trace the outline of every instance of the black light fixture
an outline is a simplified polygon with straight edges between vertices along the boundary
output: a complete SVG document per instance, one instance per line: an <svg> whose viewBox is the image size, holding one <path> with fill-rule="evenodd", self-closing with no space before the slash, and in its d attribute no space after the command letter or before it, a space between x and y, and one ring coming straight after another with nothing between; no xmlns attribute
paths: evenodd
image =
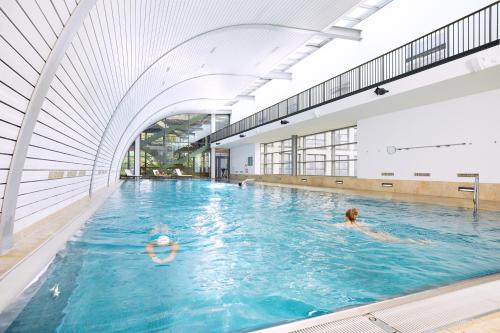
<svg viewBox="0 0 500 333"><path fill-rule="evenodd" d="M281 125L285 125L289 123L289 121L284 119L280 121Z"/></svg>
<svg viewBox="0 0 500 333"><path fill-rule="evenodd" d="M378 87L374 90L374 92L375 94L380 96L385 94L390 91L384 88Z"/></svg>
<svg viewBox="0 0 500 333"><path fill-rule="evenodd" d="M219 145L220 145L220 142L217 142L214 144Z"/></svg>
<svg viewBox="0 0 500 333"><path fill-rule="evenodd" d="M240 134L239 137L241 138L243 138L247 135L243 134Z"/></svg>

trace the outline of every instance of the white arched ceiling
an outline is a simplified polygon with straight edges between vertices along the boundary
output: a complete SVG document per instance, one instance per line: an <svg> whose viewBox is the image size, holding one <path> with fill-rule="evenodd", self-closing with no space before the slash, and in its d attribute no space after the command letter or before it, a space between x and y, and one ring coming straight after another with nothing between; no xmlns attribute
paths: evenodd
<svg viewBox="0 0 500 333"><path fill-rule="evenodd" d="M19 229L82 197L116 179L124 149L144 125L181 109L193 112L221 108L258 77L265 77L276 64L314 35L319 34L343 14L357 4L360 0L274 0L235 0L231 1L219 0L1 0L0 5L0 170L0 245L5 239L5 228ZM33 116L25 117L32 103ZM26 147L24 155L22 151L23 142ZM40 105L33 102L36 96ZM33 126L25 126L30 120ZM18 140L22 132L24 140Z"/></svg>

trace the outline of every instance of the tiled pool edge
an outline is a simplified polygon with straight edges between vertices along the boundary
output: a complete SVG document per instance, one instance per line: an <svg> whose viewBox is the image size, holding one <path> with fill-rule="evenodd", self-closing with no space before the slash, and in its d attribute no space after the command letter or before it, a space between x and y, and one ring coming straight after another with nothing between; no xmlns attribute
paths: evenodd
<svg viewBox="0 0 500 333"><path fill-rule="evenodd" d="M68 219L62 226L56 225L52 231L50 236L41 242L32 250L24 252L20 250L16 253L15 264L0 275L0 309L0 313L13 301L18 297L21 293L45 268L51 261L56 254L64 247L66 243L80 228L101 206L112 193L120 187L123 182L122 180L107 188L102 189L93 195L91 200L85 199L81 202L70 205L45 219Z"/></svg>
<svg viewBox="0 0 500 333"><path fill-rule="evenodd" d="M453 292L462 291L466 291L474 287L485 285L487 289L492 282L500 283L500 273L496 273L487 276L466 280L449 285L430 289L415 293L386 300L375 303L352 308L312 318L305 319L254 331L254 333L280 333L303 332L319 333L322 332L344 332L342 329L346 329L345 325L342 321L359 319L365 316L371 316L382 311L389 311L401 306L414 304L418 302L426 302L448 296ZM462 321L467 322L492 312L490 310L479 315L465 316L458 321L453 319L444 327L439 328L439 330L451 327ZM500 288L493 288L492 286L491 291L499 299L498 304L495 310L500 310ZM315 328L322 325L328 325L328 330L323 331ZM354 321L353 326L348 328L347 332L351 329L357 328ZM404 333L410 331L402 330L397 331ZM464 300L456 298L459 302ZM418 320L416 314L414 320ZM454 303L449 305L450 309ZM387 324L391 325L390 320ZM335 330L336 325L339 329ZM411 321L413 318L407 318ZM359 330L355 332L363 332Z"/></svg>
<svg viewBox="0 0 500 333"><path fill-rule="evenodd" d="M447 197L433 196L418 194L413 194L367 190L347 189L333 187L291 184L287 183L279 183L256 180L256 184L260 185L299 189L309 191L349 194L389 200L395 200L413 203L431 204L446 207L462 208L471 209L473 205L470 199ZM500 202L494 201L489 201L481 200L480 203L479 210L490 211L500 211Z"/></svg>

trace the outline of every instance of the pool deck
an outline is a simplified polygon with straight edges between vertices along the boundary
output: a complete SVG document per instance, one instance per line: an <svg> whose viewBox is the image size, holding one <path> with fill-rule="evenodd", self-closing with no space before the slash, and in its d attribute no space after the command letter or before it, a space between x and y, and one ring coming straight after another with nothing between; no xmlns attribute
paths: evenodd
<svg viewBox="0 0 500 333"><path fill-rule="evenodd" d="M22 230L14 235L14 247L8 252L0 257L0 304L0 312L28 286L33 279L37 277L50 262L55 255L78 230L97 210L104 202L122 183L121 181L111 186L101 189L94 193L91 199L86 197L75 202L61 210Z"/></svg>
<svg viewBox="0 0 500 333"><path fill-rule="evenodd" d="M354 195L358 195L367 197L408 202L420 203L436 205L448 207L455 207L471 209L472 205L472 200L468 199L445 197L440 197L424 195L417 195L389 192L344 189L325 187L319 187L303 185L285 184L280 183L260 182L258 181L254 184L269 186L300 189L310 191L314 191L334 193L340 193ZM492 211L500 211L500 202L496 201L479 200L479 210Z"/></svg>
<svg viewBox="0 0 500 333"><path fill-rule="evenodd" d="M255 331L259 333L339 333L343 332L376 333L415 333L419 332L464 333L475 333L500 332L500 273L469 280L396 298L312 318Z"/></svg>

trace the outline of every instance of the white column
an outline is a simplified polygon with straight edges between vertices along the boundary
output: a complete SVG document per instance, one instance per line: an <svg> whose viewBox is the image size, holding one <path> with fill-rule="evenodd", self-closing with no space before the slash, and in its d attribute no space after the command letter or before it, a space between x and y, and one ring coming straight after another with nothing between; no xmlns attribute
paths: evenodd
<svg viewBox="0 0 500 333"><path fill-rule="evenodd" d="M211 179L215 179L215 148L211 148L210 155L210 177ZM214 133L216 130L216 116L215 114L211 114L211 133Z"/></svg>
<svg viewBox="0 0 500 333"><path fill-rule="evenodd" d="M216 153L215 152L215 148L211 148L210 159L210 175L211 179L215 179L215 157Z"/></svg>
<svg viewBox="0 0 500 333"><path fill-rule="evenodd" d="M254 152L254 175L260 175L261 173L261 158L260 143L256 143L255 145Z"/></svg>
<svg viewBox="0 0 500 333"><path fill-rule="evenodd" d="M211 133L214 133L216 130L216 116L215 114L211 114Z"/></svg>
<svg viewBox="0 0 500 333"><path fill-rule="evenodd" d="M140 167L141 161L140 148L140 135L136 138L135 143L134 164L134 175L136 176L140 176Z"/></svg>

